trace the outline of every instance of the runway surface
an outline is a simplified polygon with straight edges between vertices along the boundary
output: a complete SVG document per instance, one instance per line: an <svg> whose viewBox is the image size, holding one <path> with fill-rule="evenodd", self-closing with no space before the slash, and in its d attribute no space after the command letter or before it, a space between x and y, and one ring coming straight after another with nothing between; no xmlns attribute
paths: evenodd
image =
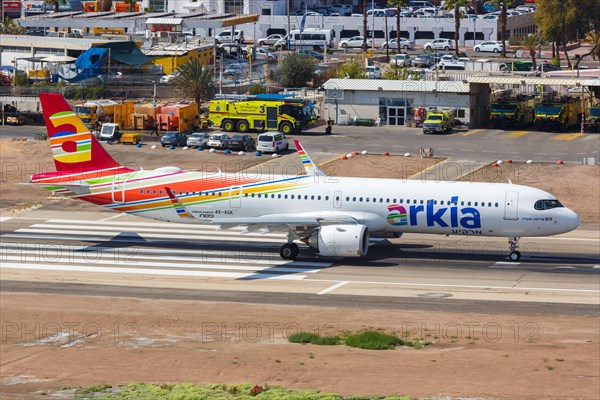
<svg viewBox="0 0 600 400"><path fill-rule="evenodd" d="M27 217L1 217L1 270L2 290L52 292L169 298L189 298L291 304L301 304L429 309L446 309L497 312L511 309L533 313L596 314L600 300L600 263L598 252L600 242L597 231L577 231L557 237L524 239L520 242L524 258L518 263L507 261L508 247L504 238L446 237L435 235L406 235L398 239L375 239L365 259L318 259L310 249L303 249L297 261L288 262L279 258L278 248L286 240L283 234L241 234L242 229L222 230L212 226L165 223L118 214L35 210L27 213Z"/></svg>

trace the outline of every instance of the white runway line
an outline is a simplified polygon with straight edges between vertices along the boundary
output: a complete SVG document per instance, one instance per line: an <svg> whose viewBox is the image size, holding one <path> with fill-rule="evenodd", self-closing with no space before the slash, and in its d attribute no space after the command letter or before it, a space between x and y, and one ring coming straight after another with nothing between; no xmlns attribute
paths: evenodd
<svg viewBox="0 0 600 400"><path fill-rule="evenodd" d="M11 217L0 217L0 223L7 221L13 218Z"/></svg>
<svg viewBox="0 0 600 400"><path fill-rule="evenodd" d="M203 271L191 270L171 270L111 267L97 267L70 265L54 264L35 264L29 265L17 263L3 263L0 268L12 269L31 270L61 271L82 272L126 274L176 276L201 277L224 278L240 279L244 278L265 279L300 280L306 277L305 275L285 275L224 272Z"/></svg>
<svg viewBox="0 0 600 400"><path fill-rule="evenodd" d="M317 293L317 295L323 295L328 293L345 285L349 283L349 281L342 281L325 289Z"/></svg>
<svg viewBox="0 0 600 400"><path fill-rule="evenodd" d="M99 220L100 221L109 221L123 216L126 214L115 214L117 215L113 215L109 217Z"/></svg>

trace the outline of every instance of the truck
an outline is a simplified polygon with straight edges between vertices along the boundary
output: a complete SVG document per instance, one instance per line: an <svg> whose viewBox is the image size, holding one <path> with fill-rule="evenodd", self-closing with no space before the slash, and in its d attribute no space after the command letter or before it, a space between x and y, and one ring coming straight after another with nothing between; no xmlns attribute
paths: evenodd
<svg viewBox="0 0 600 400"><path fill-rule="evenodd" d="M456 109L433 109L428 111L425 121L423 123L423 134L434 133L445 133L451 131L453 126L456 113Z"/></svg>
<svg viewBox="0 0 600 400"><path fill-rule="evenodd" d="M590 107L588 115L584 122L584 126L586 131L600 133L600 103Z"/></svg>
<svg viewBox="0 0 600 400"><path fill-rule="evenodd" d="M90 130L102 123L111 122L119 123L123 126L126 125L129 120L129 115L133 113L134 106L133 102L118 103L111 100L96 100L87 102L82 105L77 105L73 107L75 112Z"/></svg>
<svg viewBox="0 0 600 400"><path fill-rule="evenodd" d="M563 97L555 99L543 99L540 103L535 106L535 122L538 130L566 130L570 127L578 123L581 113L581 99L573 97Z"/></svg>
<svg viewBox="0 0 600 400"><path fill-rule="evenodd" d="M525 96L521 97L517 97L504 99L490 103L490 124L494 129L503 128L523 128L534 121L534 106L532 98L529 96Z"/></svg>
<svg viewBox="0 0 600 400"><path fill-rule="evenodd" d="M233 99L216 99L209 102L209 120L215 125L227 132L237 131L243 133L252 130L264 131L265 130L279 130L285 134L296 133L300 132L309 122L306 117L303 110L304 104L300 102L292 100L273 100L251 99L231 100Z"/></svg>
<svg viewBox="0 0 600 400"><path fill-rule="evenodd" d="M98 139L102 141L102 140L111 141L120 141L122 134L119 129L119 125L114 123L104 123L100 129Z"/></svg>

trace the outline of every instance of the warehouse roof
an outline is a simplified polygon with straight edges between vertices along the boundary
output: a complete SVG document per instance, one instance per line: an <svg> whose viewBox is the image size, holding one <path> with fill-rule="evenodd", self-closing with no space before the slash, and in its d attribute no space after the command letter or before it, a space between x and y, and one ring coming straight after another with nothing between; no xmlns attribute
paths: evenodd
<svg viewBox="0 0 600 400"><path fill-rule="evenodd" d="M472 83L504 84L509 85L518 85L522 84L529 85L552 85L575 86L600 86L600 79L563 78L561 77L553 78L531 77L507 77L473 76L466 78L467 82Z"/></svg>
<svg viewBox="0 0 600 400"><path fill-rule="evenodd" d="M428 92L451 93L469 93L469 84L461 81L422 81L400 80L385 80L363 79L331 79L323 84L323 89L330 90L345 90L368 91L416 92Z"/></svg>

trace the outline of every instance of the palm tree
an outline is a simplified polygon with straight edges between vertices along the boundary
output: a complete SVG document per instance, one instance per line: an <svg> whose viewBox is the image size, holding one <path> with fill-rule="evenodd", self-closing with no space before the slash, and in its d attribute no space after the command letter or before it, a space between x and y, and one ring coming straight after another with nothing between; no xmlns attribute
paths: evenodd
<svg viewBox="0 0 600 400"><path fill-rule="evenodd" d="M110 11L112 8L112 0L98 0L98 11L103 11L101 12Z"/></svg>
<svg viewBox="0 0 600 400"><path fill-rule="evenodd" d="M506 57L506 36L507 14L507 8L505 0L491 0L491 3L495 5L496 7L500 7L501 11L500 18L500 36L502 43L502 51L501 53L502 57Z"/></svg>
<svg viewBox="0 0 600 400"><path fill-rule="evenodd" d="M137 2L137 0L124 0L124 3L128 5L127 10L127 11L131 12L135 11L135 6Z"/></svg>
<svg viewBox="0 0 600 400"><path fill-rule="evenodd" d="M583 58L587 56L592 55L594 60L595 60L597 56L600 60L600 29L595 31L591 31L586 34L584 41L589 43L592 45L592 49L588 53L581 55L575 64L573 68L578 69L579 64L583 59Z"/></svg>
<svg viewBox="0 0 600 400"><path fill-rule="evenodd" d="M207 98L213 78L213 72L208 68L202 65L198 59L191 59L177 68L179 75L174 78L173 82L177 88L182 93L184 97L193 98L197 104L200 104L202 100Z"/></svg>
<svg viewBox="0 0 600 400"><path fill-rule="evenodd" d="M455 53L458 57L459 51L459 46L458 46L460 26L461 16L460 7L466 7L470 5L470 0L447 0L444 7L448 10L454 10L455 30L454 36L455 44Z"/></svg>
<svg viewBox="0 0 600 400"><path fill-rule="evenodd" d="M397 33L396 37L398 49L398 53L401 53L400 41L401 39L400 29L401 11L403 7L409 7L411 1L407 0L391 0L387 2L392 6L396 7L397 11L396 18L396 29ZM388 44L388 49L389 47L389 42Z"/></svg>
<svg viewBox="0 0 600 400"><path fill-rule="evenodd" d="M536 34L523 35L518 38L518 43L527 49L532 60L532 67L534 70L537 68L536 57L536 51L538 46L540 45L541 41L539 34L535 33Z"/></svg>

